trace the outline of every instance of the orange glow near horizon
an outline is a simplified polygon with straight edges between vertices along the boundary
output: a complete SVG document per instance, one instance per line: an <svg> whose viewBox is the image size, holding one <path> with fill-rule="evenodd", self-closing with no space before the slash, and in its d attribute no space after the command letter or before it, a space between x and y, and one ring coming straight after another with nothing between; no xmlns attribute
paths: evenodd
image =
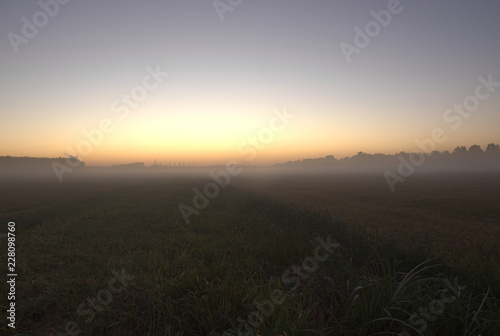
<svg viewBox="0 0 500 336"><path fill-rule="evenodd" d="M499 143L500 103L499 45L497 36L499 4L495 2L473 3L420 2L404 12L405 19L398 20L361 50L349 56L339 45L357 43L353 25L364 26L371 12L381 10L373 2L335 1L281 3L265 2L225 13L232 18L222 24L211 5L182 1L126 2L121 7L108 2L81 1L78 10L64 10L32 40L15 45L10 38L3 38L0 89L2 106L0 128L0 156L62 157L65 153L76 155L88 165L108 165L136 162L154 163L194 162L198 165L224 164L230 160L245 161L252 151L243 143L269 127L275 110L285 108L296 117L260 148L249 164L265 165L333 155L339 159L362 152L392 154L419 150L414 141L429 138L435 128L443 128L448 140L435 146L437 150L452 150L457 146L479 145L484 149L488 143ZM37 2L8 1L0 13L2 30L22 35L22 19L42 10ZM479 100L472 113L462 112L463 119L457 129L442 117L446 110L458 105L475 104L474 97ZM83 133L97 129L105 119L111 120L113 130L89 140ZM81 13L92 13L92 25L87 16Z"/></svg>
<svg viewBox="0 0 500 336"><path fill-rule="evenodd" d="M183 162L198 165L224 164L230 161L243 162L248 159L251 148L255 149L255 158L248 161L248 165L265 165L333 155L338 159L354 155L359 152L393 154L403 151L413 151L418 150L414 140L429 138L433 128L438 127L445 129L448 139L445 143L436 146L437 150L452 150L458 145L468 146L479 144L484 148L489 143L497 140L485 131L485 127L477 122L468 120L459 133L454 131L437 118L435 127L430 127L423 122L415 125L414 120L406 121L398 119L380 120L382 112L367 114L368 107L359 105L355 111L350 106L335 106L336 111L349 110L356 118L337 113L324 113L319 117L309 112L310 108L297 109L281 108L295 116L287 125L277 119L274 124L283 129L272 133L272 140L267 143L258 142L258 148L251 144L251 138L257 136L265 129L269 130L271 121L276 118L274 110L265 106L257 106L242 108L225 106L225 112L220 112L215 108L201 110L200 106L187 105L184 109L170 107L166 112L152 104L136 110L123 120L109 112L99 119L86 116L63 128L63 121L55 123L40 119L37 127L19 127L19 131L4 140L4 150L0 155L44 157L59 157L66 153L79 156L88 166L143 162L148 166L156 161L165 165ZM112 131L102 134L102 140L95 133L102 119L112 119ZM95 135L94 144L84 134L84 130ZM406 114L415 111L407 110Z"/></svg>

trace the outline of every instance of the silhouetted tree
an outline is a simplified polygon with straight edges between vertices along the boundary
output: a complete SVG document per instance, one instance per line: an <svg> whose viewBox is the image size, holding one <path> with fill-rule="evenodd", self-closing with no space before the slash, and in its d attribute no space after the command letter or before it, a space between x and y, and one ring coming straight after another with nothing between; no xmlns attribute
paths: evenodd
<svg viewBox="0 0 500 336"><path fill-rule="evenodd" d="M434 159L438 159L441 155L441 153L439 151L435 150L430 153L430 157Z"/></svg>
<svg viewBox="0 0 500 336"><path fill-rule="evenodd" d="M497 144L491 143L489 144L488 144L486 149L486 153L494 154L495 153L500 153L500 146Z"/></svg>
<svg viewBox="0 0 500 336"><path fill-rule="evenodd" d="M469 149L469 153L474 154L483 154L483 151L479 145L472 145Z"/></svg>
<svg viewBox="0 0 500 336"><path fill-rule="evenodd" d="M289 161L284 164L276 164L283 165L298 166L302 165L313 166L325 166L329 165L334 166L344 166L370 164L376 165L387 164L394 164L400 156L408 160L411 154L404 151L391 155L380 153L371 154L361 151L351 157L345 157L341 159L336 159L333 155L329 155L319 158L311 158L294 161ZM462 161L476 161L477 165L483 162L490 164L497 160L500 164L500 145L492 143L488 144L485 151L478 145L473 145L468 148L464 146L457 146L451 154L448 150L441 152L435 150L430 153L429 162L436 163L455 161L459 163ZM488 155L483 154L488 152Z"/></svg>
<svg viewBox="0 0 500 336"><path fill-rule="evenodd" d="M467 148L464 146L457 146L453 152L454 155L464 155L468 153Z"/></svg>

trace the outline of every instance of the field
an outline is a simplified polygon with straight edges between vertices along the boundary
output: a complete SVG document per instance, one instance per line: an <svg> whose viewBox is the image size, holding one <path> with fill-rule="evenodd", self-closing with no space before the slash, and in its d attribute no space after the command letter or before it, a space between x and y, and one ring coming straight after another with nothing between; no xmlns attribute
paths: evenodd
<svg viewBox="0 0 500 336"><path fill-rule="evenodd" d="M396 239L403 245L422 245L424 249L429 249L452 262L457 258L462 263L474 258L486 260L499 271L500 249L500 175L488 173L479 174L469 173L459 173L435 174L414 174L392 193L381 174L364 175L354 174L316 176L312 175L304 176L299 175L275 176L265 179L242 179L239 185L245 188L289 204L326 211L341 218L344 223L375 233Z"/></svg>
<svg viewBox="0 0 500 336"><path fill-rule="evenodd" d="M203 189L208 180L206 176L151 175L141 177L72 179L59 184L51 180L4 180L0 198L2 222L2 262L7 260L7 222L16 222L16 332L11 335L221 335L370 335L496 335L500 329L500 282L498 262L500 254L500 175L415 175L391 194L382 176L360 175L291 175L239 176L186 224L178 208L180 202L192 206L193 188ZM8 293L7 282L1 281L1 293ZM6 294L0 303L5 312Z"/></svg>

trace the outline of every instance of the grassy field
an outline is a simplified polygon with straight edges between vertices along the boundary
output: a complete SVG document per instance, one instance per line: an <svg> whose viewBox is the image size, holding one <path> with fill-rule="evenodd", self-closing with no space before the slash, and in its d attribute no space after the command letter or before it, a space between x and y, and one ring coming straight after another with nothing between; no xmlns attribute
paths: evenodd
<svg viewBox="0 0 500 336"><path fill-rule="evenodd" d="M499 198L498 178L476 177L476 182L464 178L461 185L455 180L411 180L397 193L384 192L378 180L344 176L323 180L317 178L261 180L263 185L241 178L227 188L186 225L178 209L179 203L191 204L194 187L202 189L207 179L157 177L129 180L75 180L58 184L37 181L5 182L0 197L3 234L7 222L16 221L16 263L18 276L16 285L17 329L2 329L8 335L364 335L497 335L500 328L500 284L495 264L498 260ZM7 241L1 236L2 262L7 259ZM7 283L2 280L1 293L8 293ZM6 295L2 295L2 311L6 309ZM464 261L468 251L472 257ZM452 258L443 253L446 248Z"/></svg>
<svg viewBox="0 0 500 336"><path fill-rule="evenodd" d="M400 185L393 194L381 174L364 175L294 176L278 176L256 179L242 179L238 181L238 186L291 205L317 209L322 211L326 210L335 215L341 217L343 222L349 225L359 227L366 231L396 239L403 245L419 246L438 254L450 262L467 263L481 259L486 261L500 272L500 174L449 174L416 174Z"/></svg>

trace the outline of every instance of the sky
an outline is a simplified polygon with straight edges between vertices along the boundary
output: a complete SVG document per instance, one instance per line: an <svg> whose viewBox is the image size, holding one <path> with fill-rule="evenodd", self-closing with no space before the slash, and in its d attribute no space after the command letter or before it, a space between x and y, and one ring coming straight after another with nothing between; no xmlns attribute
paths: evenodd
<svg viewBox="0 0 500 336"><path fill-rule="evenodd" d="M416 141L429 138L437 127L443 130L447 140L434 143L437 150L451 150L459 145L500 143L500 85L490 85L490 92L478 78L500 83L500 1L433 0L369 1L299 0L219 0L213 1L175 0L98 0L52 0L30 1L5 0L0 3L0 155L50 157L77 155L88 165L105 165L142 161L147 163L193 162L198 165L247 160L253 164L267 164L333 155L339 159L359 152L391 154L418 149ZM446 110L466 102L472 105L470 114ZM473 99L479 89L482 99Z"/></svg>

